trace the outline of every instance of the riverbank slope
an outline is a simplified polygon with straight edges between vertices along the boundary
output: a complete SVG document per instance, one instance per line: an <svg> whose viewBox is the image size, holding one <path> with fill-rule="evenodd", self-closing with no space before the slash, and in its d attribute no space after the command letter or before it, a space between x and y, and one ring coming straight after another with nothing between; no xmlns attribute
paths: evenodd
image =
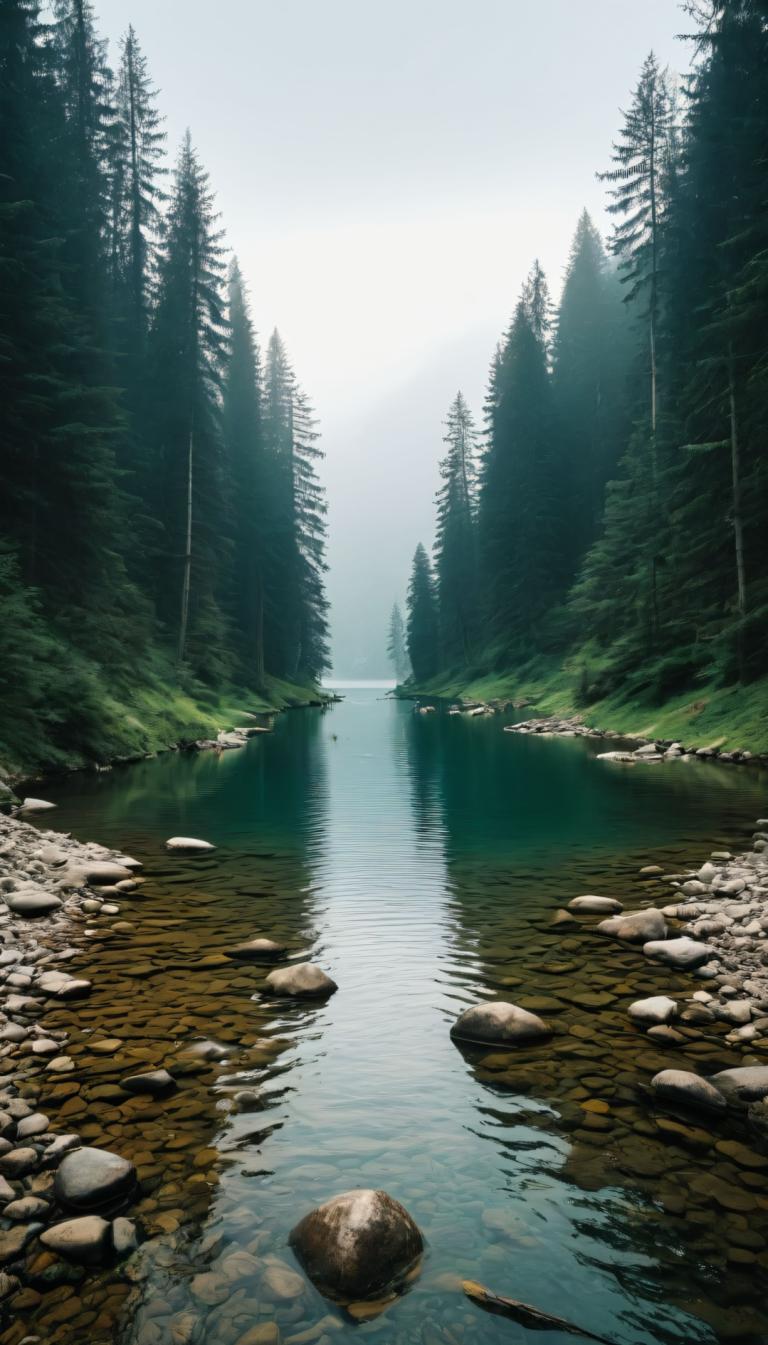
<svg viewBox="0 0 768 1345"><path fill-rule="evenodd" d="M586 721L629 737L681 740L693 747L719 746L729 750L748 749L755 754L768 753L768 676L744 686L717 686L712 683L663 698L660 703L615 693L599 699L582 695L577 673L565 665L538 662L507 672L478 673L455 671L441 674L425 683L406 683L395 694L455 701L523 704L543 714L567 716L578 714Z"/></svg>
<svg viewBox="0 0 768 1345"><path fill-rule="evenodd" d="M150 659L135 680L109 680L94 668L84 695L56 703L31 701L28 713L22 716L0 715L0 779L11 783L48 774L134 759L198 739L215 737L219 730L243 723L248 715L267 713L319 703L327 697L317 686L267 677L260 691L229 685L214 689L192 681L182 684L164 659Z"/></svg>

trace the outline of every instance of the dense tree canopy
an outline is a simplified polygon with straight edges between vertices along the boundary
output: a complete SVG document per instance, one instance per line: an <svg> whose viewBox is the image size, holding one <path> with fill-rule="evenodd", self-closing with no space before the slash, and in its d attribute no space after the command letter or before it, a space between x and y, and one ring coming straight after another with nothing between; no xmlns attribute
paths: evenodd
<svg viewBox="0 0 768 1345"><path fill-rule="evenodd" d="M726 685L764 673L768 648L768 472L764 447L768 377L768 172L768 13L762 0L720 0L686 8L697 29L697 61L679 99L652 52L644 62L602 177L615 223L608 255L587 213L578 222L555 320L538 262L525 282L509 328L493 356L488 390L478 506L472 528L478 563L480 647L435 637L441 669L524 667L539 657L567 657L585 697L593 699L617 689L654 701L707 680ZM436 554L441 635L456 624L452 587L442 582L446 495L440 495Z"/></svg>
<svg viewBox="0 0 768 1345"><path fill-rule="evenodd" d="M242 277L235 266L227 279L227 254L211 185L187 133L168 189L164 184L164 132L150 73L133 28L123 37L117 74L110 71L89 0L55 0L48 23L37 0L6 0L0 8L0 431L0 616L28 629L30 651L48 641L64 665L90 669L94 686L134 664L142 647L164 659L181 687L263 687L265 676L316 679L327 665L323 496L314 470L319 453L313 419L286 361L279 440L268 438L277 414L268 377L263 377Z"/></svg>

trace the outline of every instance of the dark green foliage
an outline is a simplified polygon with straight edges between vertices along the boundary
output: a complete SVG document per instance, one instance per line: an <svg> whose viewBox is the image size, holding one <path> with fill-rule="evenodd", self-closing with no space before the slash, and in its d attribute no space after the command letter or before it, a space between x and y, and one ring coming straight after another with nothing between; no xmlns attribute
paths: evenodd
<svg viewBox="0 0 768 1345"><path fill-rule="evenodd" d="M205 682L211 695L235 676L239 686L264 687L266 675L317 677L327 661L323 568L324 504L314 473L316 435L306 402L290 374L291 430L286 472L269 475L261 423L261 373L241 278L234 268L227 296L222 238L208 180L187 136L181 150L167 212L160 216L163 132L147 66L132 28L123 40L118 77L109 71L89 0L55 0L51 21L43 24L38 0L6 0L0 7L0 595L5 683L0 741L11 752L26 737L30 759L99 752L99 744L132 738L113 724L105 702L109 689L137 683L159 688L174 656L179 683L199 698ZM276 554L269 577L266 558L278 532L291 559L286 595L291 638L282 629L283 574ZM270 602L273 643L267 642L261 614ZM10 719L22 728L12 742Z"/></svg>
<svg viewBox="0 0 768 1345"><path fill-rule="evenodd" d="M434 574L425 548L420 543L415 550L407 597L407 648L413 674L418 682L428 681L438 670L439 666L438 646L439 634L438 608Z"/></svg>
<svg viewBox="0 0 768 1345"><path fill-rule="evenodd" d="M486 444L478 525L485 635L475 668L524 667L539 655L568 655L580 705L618 693L650 705L705 684L737 685L764 674L768 652L768 470L765 449L768 355L768 12L764 0L720 0L684 6L698 26L698 56L679 108L670 82L651 53L644 63L606 173L618 276L607 264L600 238L586 214L580 219L568 264L551 351L547 294L537 265L525 285L510 329L494 356L486 406ZM443 667L456 666L455 652L444 650Z"/></svg>
<svg viewBox="0 0 768 1345"><path fill-rule="evenodd" d="M440 637L440 662L443 667L466 666L474 653L479 633L479 592L477 514L477 438L472 416L460 391L449 408L444 439L448 450L440 466L442 482L437 498L437 528L435 555Z"/></svg>
<svg viewBox="0 0 768 1345"><path fill-rule="evenodd" d="M404 682L409 676L411 671L406 644L406 632L399 604L394 603L392 610L388 635L387 651L398 683Z"/></svg>

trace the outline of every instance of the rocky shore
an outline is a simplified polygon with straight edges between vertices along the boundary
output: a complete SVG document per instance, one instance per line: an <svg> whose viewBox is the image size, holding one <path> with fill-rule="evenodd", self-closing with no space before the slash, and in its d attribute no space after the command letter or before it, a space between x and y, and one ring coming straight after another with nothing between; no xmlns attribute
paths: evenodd
<svg viewBox="0 0 768 1345"><path fill-rule="evenodd" d="M701 747L686 746L680 741L639 737L585 724L580 716L565 717L551 716L521 721L505 727L504 732L545 736L576 737L595 739L631 741L638 745L630 750L611 751L599 754L600 759L635 764L658 763L677 759L685 761L713 759L726 764L768 763L768 755L756 755L747 749L723 750L715 744Z"/></svg>
<svg viewBox="0 0 768 1345"><path fill-rule="evenodd" d="M45 1280L57 1258L82 1266L104 1265L130 1253L137 1245L137 1227L124 1215L139 1192L133 1163L119 1154L86 1145L77 1133L56 1130L34 1101L53 1076L64 1080L75 1067L63 1031L45 1028L46 1009L64 1001L85 999L91 992L90 981L70 975L66 965L77 953L70 941L73 929L89 920L119 917L119 897L138 888L140 863L94 844L81 844L65 834L42 831L18 819L0 816L0 1113L0 1303L17 1317L40 1298L31 1281Z"/></svg>

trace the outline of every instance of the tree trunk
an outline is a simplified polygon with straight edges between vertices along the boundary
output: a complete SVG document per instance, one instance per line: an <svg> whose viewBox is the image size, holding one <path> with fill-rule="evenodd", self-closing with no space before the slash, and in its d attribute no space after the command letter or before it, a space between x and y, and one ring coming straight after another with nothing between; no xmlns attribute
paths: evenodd
<svg viewBox="0 0 768 1345"><path fill-rule="evenodd" d="M193 473L194 421L190 425L188 449L187 476L186 525L183 578L182 585L179 635L178 648L178 663L182 663L185 657L188 625L191 581L193 500Z"/></svg>

